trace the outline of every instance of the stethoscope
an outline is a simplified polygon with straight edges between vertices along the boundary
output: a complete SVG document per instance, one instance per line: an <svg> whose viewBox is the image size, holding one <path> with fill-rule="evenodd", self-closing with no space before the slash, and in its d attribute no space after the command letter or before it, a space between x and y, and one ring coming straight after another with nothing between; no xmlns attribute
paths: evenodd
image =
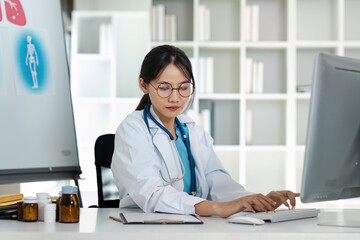
<svg viewBox="0 0 360 240"><path fill-rule="evenodd" d="M190 164L191 180L191 193L194 197L196 194L196 186L195 167L195 163L192 155L191 152L189 140L186 135L184 130L180 122L177 117L175 117L175 121L183 137L184 141L187 151L189 159ZM150 111L150 105L146 105L143 112L144 118L144 120L146 124L150 134L151 134L149 125L148 121L148 117L159 127L168 134L169 138L173 141L179 159L183 170L183 175L180 177L170 179L170 183L172 183L177 181L182 180L185 174L185 169L176 147L174 140L175 140L172 134L160 123L153 117ZM163 178L167 183L169 181L167 181Z"/></svg>

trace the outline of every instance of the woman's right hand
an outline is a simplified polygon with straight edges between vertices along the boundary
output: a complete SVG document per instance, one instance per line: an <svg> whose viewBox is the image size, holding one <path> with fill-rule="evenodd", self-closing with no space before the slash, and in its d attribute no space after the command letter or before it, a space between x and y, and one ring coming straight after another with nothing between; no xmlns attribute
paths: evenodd
<svg viewBox="0 0 360 240"><path fill-rule="evenodd" d="M242 211L247 209L253 212L258 211L274 211L275 209L276 202L270 198L261 194L253 194L255 195L250 195L239 198L231 201L225 202L204 201L199 203L195 205L195 210L196 214L203 216L209 216L214 215L219 216L225 218Z"/></svg>

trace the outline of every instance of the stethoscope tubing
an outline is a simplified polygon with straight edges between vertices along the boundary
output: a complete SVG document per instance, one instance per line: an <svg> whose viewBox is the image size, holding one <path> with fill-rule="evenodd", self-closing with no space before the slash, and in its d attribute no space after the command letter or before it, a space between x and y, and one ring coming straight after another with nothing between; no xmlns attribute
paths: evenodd
<svg viewBox="0 0 360 240"><path fill-rule="evenodd" d="M196 183L195 168L195 164L191 151L189 139L188 139L182 126L181 123L177 117L175 117L176 124L178 125L180 131L182 136L183 136L184 141L187 151L189 159L190 166L191 182L191 194L195 196L196 194ZM143 112L144 118L145 123L148 129L150 134L151 134L149 125L148 121L148 117L159 127L165 132L167 133L170 139L170 140L174 141L174 138L172 134L161 124L154 118L150 112L150 105L146 105Z"/></svg>

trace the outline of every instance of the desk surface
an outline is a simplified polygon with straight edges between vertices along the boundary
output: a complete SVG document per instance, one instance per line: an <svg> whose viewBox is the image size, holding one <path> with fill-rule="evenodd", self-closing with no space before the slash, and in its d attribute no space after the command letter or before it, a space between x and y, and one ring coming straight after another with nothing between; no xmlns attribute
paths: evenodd
<svg viewBox="0 0 360 240"><path fill-rule="evenodd" d="M168 240L181 239L194 239L199 240L204 239L208 240L215 239L259 239L263 238L270 239L308 239L309 237L319 239L360 239L360 228L330 227L317 225L319 219L328 219L336 217L339 211L326 211L322 210L318 218L313 218L277 223L268 223L258 226L234 224L229 224L225 219L214 217L202 217L204 224L198 225L126 225L109 219L109 215L118 217L122 209L105 209L85 208L81 210L80 223L71 224L34 222L32 223L20 222L13 220L0 220L0 233L1 239L50 239L54 240L74 239L79 240L106 239L164 239ZM360 219L360 210L344 210L346 214L351 214L355 219Z"/></svg>

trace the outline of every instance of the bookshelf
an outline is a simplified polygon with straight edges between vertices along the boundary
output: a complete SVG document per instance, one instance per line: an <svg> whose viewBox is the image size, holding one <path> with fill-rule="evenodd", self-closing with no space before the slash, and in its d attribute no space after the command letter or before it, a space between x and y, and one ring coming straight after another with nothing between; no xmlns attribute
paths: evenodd
<svg viewBox="0 0 360 240"><path fill-rule="evenodd" d="M359 22L360 1L355 0L152 0L152 6L163 4L167 12L176 15L178 23L177 41L151 41L152 47L164 44L169 44L177 46L184 50L193 61L195 80L199 80L199 58L204 57L214 57L214 89L212 93L198 93L193 106L193 112L199 113L213 104L214 114L212 135L215 141L215 149L221 161L232 176L251 191L265 193L273 189L290 189L294 191L300 191L302 167L304 157L310 93L301 93L296 91L296 86L312 84L313 58L318 51L345 56L360 58L360 32L354 23ZM263 89L261 93L247 93L246 88L247 57L264 63ZM247 27L246 6L257 5L260 9L258 19L258 41L246 41ZM200 40L199 33L199 9L202 4L210 10L210 40L206 41ZM253 115L252 128L252 144L246 144L246 110L252 110ZM197 114L193 117L197 120Z"/></svg>
<svg viewBox="0 0 360 240"><path fill-rule="evenodd" d="M84 177L89 179L85 187L92 191L96 184L95 171L92 165L94 141L98 135L109 132L114 132L126 115L134 110L141 95L137 81L141 61L150 48L164 44L170 44L181 48L192 59L197 87L199 78L200 58L212 57L214 62L213 73L213 93L198 92L193 106L193 117L196 122L200 120L198 113L205 109L214 108L214 118L212 131L215 141L215 151L225 167L235 179L252 191L265 193L274 189L290 189L299 192L305 148L305 142L310 94L297 92L296 86L311 84L314 55L319 51L352 57L360 58L360 32L355 23L360 22L360 1L356 0L153 0L144 2L146 12L84 11L75 11L72 18L71 83L78 137L80 160L84 173ZM152 6L164 4L166 13L177 15L177 41L151 41ZM263 89L261 93L247 93L246 88L247 57L264 63ZM246 41L248 25L246 15L246 6L259 5L258 27L258 41ZM105 24L117 30L113 35L115 54L103 54L99 44L100 26ZM201 4L210 10L210 40L201 40L199 32L200 18L199 9ZM246 110L252 110L253 116L251 145L246 142L247 129Z"/></svg>
<svg viewBox="0 0 360 240"><path fill-rule="evenodd" d="M142 94L138 86L138 77L140 66L144 56L150 48L149 17L148 8L143 11L88 11L80 10L72 12L71 67L71 73L72 79L71 84L80 163L82 167L84 181L80 181L80 186L85 199L93 199L88 205L96 204L96 173L94 165L94 146L97 136L108 133L115 133L120 122L136 108Z"/></svg>

